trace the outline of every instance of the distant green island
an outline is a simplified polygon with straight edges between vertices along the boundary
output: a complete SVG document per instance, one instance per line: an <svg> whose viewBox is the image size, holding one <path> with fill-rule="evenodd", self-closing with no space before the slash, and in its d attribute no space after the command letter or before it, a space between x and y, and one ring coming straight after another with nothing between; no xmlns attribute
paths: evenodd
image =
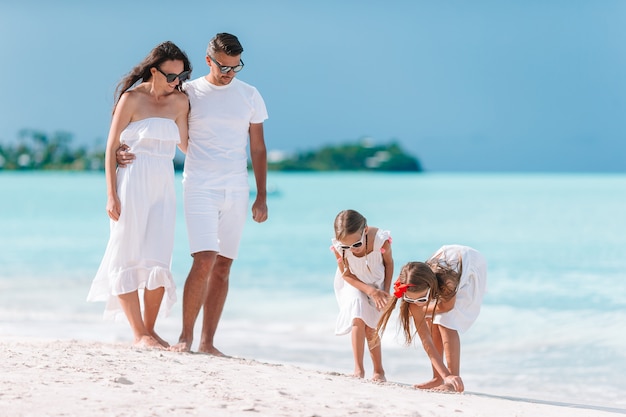
<svg viewBox="0 0 626 417"><path fill-rule="evenodd" d="M280 151L268 151L268 169L275 171L379 171L402 172L421 172L422 168L419 160L402 149L398 143L376 144L371 139L362 139L354 142L335 145L327 145L317 149L291 153ZM72 146L73 136L67 132L57 132L52 134L30 129L21 130L14 144L0 145L0 170L104 170L104 145L90 149L85 146ZM180 151L174 160L175 169L179 171L183 169L184 157Z"/></svg>
<svg viewBox="0 0 626 417"><path fill-rule="evenodd" d="M328 145L319 149L291 154L273 151L268 153L268 169L282 171L410 171L417 172L422 171L421 164L417 158L407 153L396 142L380 145L375 144L369 140L362 140L355 143L350 143L335 145Z"/></svg>

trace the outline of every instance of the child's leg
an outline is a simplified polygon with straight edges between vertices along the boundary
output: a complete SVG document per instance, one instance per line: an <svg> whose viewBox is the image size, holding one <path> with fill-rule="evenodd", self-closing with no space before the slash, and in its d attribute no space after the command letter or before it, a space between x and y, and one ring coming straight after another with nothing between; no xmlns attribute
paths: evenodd
<svg viewBox="0 0 626 417"><path fill-rule="evenodd" d="M447 367L452 375L460 376L460 339L458 331L441 326L436 326L440 328L440 333L443 344L443 348Z"/></svg>
<svg viewBox="0 0 626 417"><path fill-rule="evenodd" d="M354 375L359 378L363 378L365 373L363 363L364 352L365 336L365 324L362 320L357 318L353 320L351 336L352 340L352 346L355 366Z"/></svg>
<svg viewBox="0 0 626 417"><path fill-rule="evenodd" d="M123 310L130 324L134 337L134 346L138 347L157 348L162 348L162 347L157 340L153 338L146 328L142 319L141 313L141 309L137 290L129 293L119 295L118 297Z"/></svg>
<svg viewBox="0 0 626 417"><path fill-rule="evenodd" d="M386 382L385 374L382 363L382 351L381 347L380 338L378 334L375 329L366 326L365 331L366 336L371 358L373 365L373 370L372 381Z"/></svg>
<svg viewBox="0 0 626 417"><path fill-rule="evenodd" d="M144 290L144 324L148 332L164 347L169 347L169 344L164 340L154 331L154 327L165 291L164 287L160 287L154 290Z"/></svg>

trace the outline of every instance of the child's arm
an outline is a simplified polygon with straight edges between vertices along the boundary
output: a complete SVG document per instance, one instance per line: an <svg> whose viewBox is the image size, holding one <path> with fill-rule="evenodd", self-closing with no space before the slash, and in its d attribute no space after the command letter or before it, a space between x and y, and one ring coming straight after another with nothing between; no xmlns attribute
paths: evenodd
<svg viewBox="0 0 626 417"><path fill-rule="evenodd" d="M435 313L442 313L447 312L453 309L455 304L456 299L456 295L454 295L451 299L447 300L441 299L438 301Z"/></svg>
<svg viewBox="0 0 626 417"><path fill-rule="evenodd" d="M342 274L343 280L371 298L375 303L377 308L380 309L384 308L388 299L388 294L372 286L365 283L350 271L349 266L344 265L344 261L337 251L333 247L332 250L337 259L338 266ZM346 264L348 263L346 259Z"/></svg>
<svg viewBox="0 0 626 417"><path fill-rule="evenodd" d="M437 350L434 344L429 327L424 319L426 309L420 307L415 305L410 305L410 311L412 316L424 349L431 361L432 366L441 377L445 384L450 384L458 392L462 392L464 388L463 382L459 375L453 375L445 365L442 356Z"/></svg>
<svg viewBox="0 0 626 417"><path fill-rule="evenodd" d="M394 267L394 263L392 255L391 245L388 239L384 243L381 249L383 261L383 264L385 268L384 285L383 290L389 294L390 290L390 286L393 278Z"/></svg>
<svg viewBox="0 0 626 417"><path fill-rule="evenodd" d="M440 295L435 312L436 313L442 313L447 312L453 309L456 301L456 296L458 289L451 281L447 281L444 285L440 290Z"/></svg>

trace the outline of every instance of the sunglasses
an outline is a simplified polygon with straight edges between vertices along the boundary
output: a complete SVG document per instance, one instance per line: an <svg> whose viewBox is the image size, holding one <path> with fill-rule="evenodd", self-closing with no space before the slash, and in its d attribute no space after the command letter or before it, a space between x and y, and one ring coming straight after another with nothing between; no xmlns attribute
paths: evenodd
<svg viewBox="0 0 626 417"><path fill-rule="evenodd" d="M190 71L184 71L179 74L167 74L157 67L155 67L159 72L165 76L168 83L170 83L174 82L177 78L182 82L186 81L189 77Z"/></svg>
<svg viewBox="0 0 626 417"><path fill-rule="evenodd" d="M415 304L424 304L428 302L429 300L430 293L431 289L429 288L425 296L419 298L413 299L409 297L407 297L406 292L403 296L403 300L408 303Z"/></svg>
<svg viewBox="0 0 626 417"><path fill-rule="evenodd" d="M225 74L232 70L232 71L236 73L242 70L244 66L244 62L240 58L240 64L235 66L224 66L219 63L212 57L208 55L207 55L212 61L216 65L219 67L221 74Z"/></svg>
<svg viewBox="0 0 626 417"><path fill-rule="evenodd" d="M349 250L354 248L355 249L360 247L363 245L363 241L365 234L365 230L363 230L363 232L362 236L360 240L356 242L351 245L340 245L340 248L344 250Z"/></svg>

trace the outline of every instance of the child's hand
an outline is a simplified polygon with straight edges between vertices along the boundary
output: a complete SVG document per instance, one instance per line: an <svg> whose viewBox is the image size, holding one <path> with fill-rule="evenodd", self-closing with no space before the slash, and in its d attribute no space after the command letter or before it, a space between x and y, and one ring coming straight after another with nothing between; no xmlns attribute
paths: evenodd
<svg viewBox="0 0 626 417"><path fill-rule="evenodd" d="M380 310L384 309L387 304L390 297L390 295L386 292L372 287L372 291L367 295L373 300L375 304L377 309Z"/></svg>
<svg viewBox="0 0 626 417"><path fill-rule="evenodd" d="M443 383L444 381L444 385L448 385L452 387L456 392L463 392L464 390L464 385L462 380L460 376L452 375L448 375L450 376L445 377Z"/></svg>

